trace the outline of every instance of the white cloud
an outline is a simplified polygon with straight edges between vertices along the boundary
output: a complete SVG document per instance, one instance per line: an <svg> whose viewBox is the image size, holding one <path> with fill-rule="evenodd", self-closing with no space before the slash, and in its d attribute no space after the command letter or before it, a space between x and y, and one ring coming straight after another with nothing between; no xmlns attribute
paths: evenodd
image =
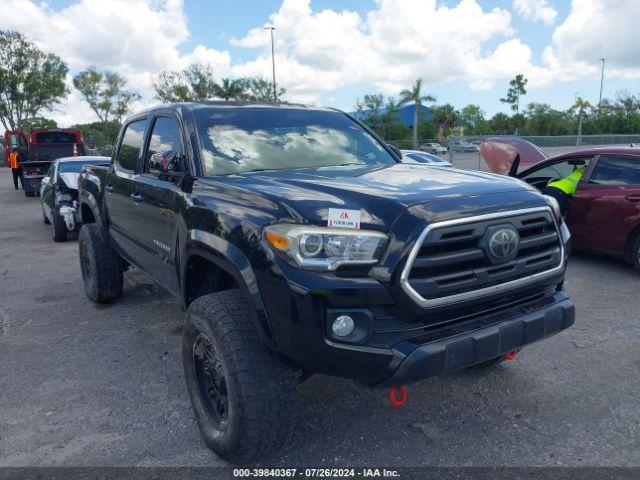
<svg viewBox="0 0 640 480"><path fill-rule="evenodd" d="M244 36L230 40L231 45L254 51L254 57L242 62L234 62L228 51L198 45L184 53L184 45L189 39L189 25L182 0L79 0L67 7L55 10L37 0L2 0L2 12L12 12L0 18L0 29L17 29L35 40L41 48L59 54L70 65L72 74L90 65L117 71L129 81L129 85L143 94L142 107L154 102L151 79L163 70L184 68L191 62L212 63L217 77L258 75L271 79L270 37L266 25L275 25L277 82L287 89L286 100L314 103L333 98L333 92L348 86L394 95L422 77L427 93L434 84L461 80L473 90L486 90L522 72L529 80L528 88L534 89L595 75L599 72L598 57L607 58L607 77L640 78L640 43L629 40L640 14L640 0L572 0L570 13L556 28L540 60L512 27L512 12L502 8L486 8L477 0L461 0L447 4L439 0L377 0L370 11L364 14L348 10L313 10L310 0L284 0L264 24L248 30ZM550 0L513 0L513 11L526 18L550 24L558 18ZM77 92L73 92L62 107L52 115L63 125L95 118Z"/></svg>
<svg viewBox="0 0 640 480"><path fill-rule="evenodd" d="M558 14L557 10L546 0L513 0L513 8L519 15L528 20L539 21L547 25L553 24Z"/></svg>
<svg viewBox="0 0 640 480"><path fill-rule="evenodd" d="M484 78L475 68L488 54L482 52L483 43L492 38L512 37L511 16L507 10L495 8L487 12L474 0L463 0L453 7L440 6L436 0L409 1L405 0L378 0L376 8L363 17L356 12L326 10L314 13L308 0L284 0L279 10L270 16L270 21L249 31L243 38L231 40L234 45L262 49L257 59L235 68L238 73L268 75L270 64L270 40L266 25L275 25L277 71L291 96L309 101L317 100L322 94L348 85L368 83L386 93L394 93L407 86L417 78L423 78L426 84L464 78L472 81L479 75ZM516 59L501 58L507 64Z"/></svg>
<svg viewBox="0 0 640 480"><path fill-rule="evenodd" d="M189 30L182 2L178 0L83 0L60 10L53 10L45 3L36 3L30 0L3 0L2 12L9 13L0 17L0 28L17 30L29 36L42 49L56 53L67 62L71 70L67 83L71 85L70 75L93 64L100 68L115 70L127 79L130 87L140 92L144 100L141 105L153 103L152 77L164 70L182 68L193 62L210 63L219 77L229 74L231 59L228 53L215 50L199 45L186 55L181 54L179 48L189 37ZM60 108L51 115L62 125L86 121L94 121L95 117L77 92L73 91Z"/></svg>
<svg viewBox="0 0 640 480"><path fill-rule="evenodd" d="M633 33L637 27L637 21L640 16L640 3L636 0L572 0L570 13L562 24L558 25L553 34L551 45L545 49L543 58L547 67L556 74L557 78L571 79L598 75L600 70L599 58L605 58L607 63L606 74L608 78L622 78L629 79L640 78L640 43L633 40Z"/></svg>

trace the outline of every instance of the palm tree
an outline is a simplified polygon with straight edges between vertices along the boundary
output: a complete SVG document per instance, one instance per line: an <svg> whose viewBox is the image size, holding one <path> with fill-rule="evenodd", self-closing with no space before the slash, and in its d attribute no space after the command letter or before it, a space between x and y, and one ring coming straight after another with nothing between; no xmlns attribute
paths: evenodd
<svg viewBox="0 0 640 480"><path fill-rule="evenodd" d="M428 95L422 95L421 89L422 83L422 79L418 79L411 89L405 89L400 92L400 100L399 105L401 105L412 102L414 103L413 128L412 136L413 148L418 149L418 124L420 107L422 106L422 102L435 102L435 97Z"/></svg>
<svg viewBox="0 0 640 480"><path fill-rule="evenodd" d="M581 98L582 97L577 97L574 104L570 110L575 111L577 110L578 114L578 128L577 135L576 146L580 146L582 142L582 126L583 116L586 109L591 108L591 104L587 101Z"/></svg>
<svg viewBox="0 0 640 480"><path fill-rule="evenodd" d="M388 97L384 107L384 112L382 115L381 124L382 122L382 132L383 138L387 139L388 133L388 128L392 126L398 119L398 115L397 113L400 105L398 101L393 97Z"/></svg>
<svg viewBox="0 0 640 480"><path fill-rule="evenodd" d="M244 84L241 80L235 79L223 78L221 83L214 86L214 92L215 96L222 99L226 101L233 99L241 99L244 97L246 88Z"/></svg>
<svg viewBox="0 0 640 480"><path fill-rule="evenodd" d="M458 123L460 117L459 114L452 105L447 103L447 104L434 108L433 115L433 122L437 125L444 136L447 138Z"/></svg>

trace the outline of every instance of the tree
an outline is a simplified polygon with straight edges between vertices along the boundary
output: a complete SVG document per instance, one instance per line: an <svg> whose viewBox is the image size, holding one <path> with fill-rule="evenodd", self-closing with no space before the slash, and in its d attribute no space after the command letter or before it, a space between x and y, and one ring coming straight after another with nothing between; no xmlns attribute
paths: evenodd
<svg viewBox="0 0 640 480"><path fill-rule="evenodd" d="M460 119L463 123L466 133L471 135L476 134L482 134L481 130L485 122L486 122L484 117L485 113L480 107L479 105L470 104L461 109L460 114Z"/></svg>
<svg viewBox="0 0 640 480"><path fill-rule="evenodd" d="M445 137L448 137L457 124L460 118L459 114L452 105L447 103L443 105L435 107L433 111L433 120L435 124Z"/></svg>
<svg viewBox="0 0 640 480"><path fill-rule="evenodd" d="M565 135L572 132L571 119L567 113L553 109L549 104L543 103L533 103L529 103L523 115L526 117L526 123L523 129L524 135Z"/></svg>
<svg viewBox="0 0 640 480"><path fill-rule="evenodd" d="M50 129L58 128L57 122L55 120L47 118L40 116L31 118L25 119L18 125L18 129L28 134L32 129L37 128L52 128Z"/></svg>
<svg viewBox="0 0 640 480"><path fill-rule="evenodd" d="M383 108L384 100L384 96L381 94L366 94L362 102L358 100L356 102L356 110L365 118L365 122L373 129L380 132L382 135L382 126L381 109Z"/></svg>
<svg viewBox="0 0 640 480"><path fill-rule="evenodd" d="M511 123L511 119L505 113L499 112L492 117L490 121L491 128L494 133L502 135L510 133L512 124Z"/></svg>
<svg viewBox="0 0 640 480"><path fill-rule="evenodd" d="M69 92L64 80L68 70L66 63L57 55L50 53L45 53L36 47L34 43L17 31L0 31L0 120L7 131L17 129L26 119L38 117L42 111L52 111Z"/></svg>
<svg viewBox="0 0 640 480"><path fill-rule="evenodd" d="M239 79L223 78L220 84L215 84L214 89L214 95L226 101L246 99L248 95L246 81L243 79Z"/></svg>
<svg viewBox="0 0 640 480"><path fill-rule="evenodd" d="M514 79L510 81L510 87L505 98L501 98L500 101L504 103L510 104L512 110L516 116L519 115L519 101L521 96L526 94L527 92L525 87L528 81L522 74L518 74ZM520 122L518 118L515 123L515 134L517 135Z"/></svg>
<svg viewBox="0 0 640 480"><path fill-rule="evenodd" d="M422 95L421 89L422 85L422 79L418 79L411 89L405 89L400 92L400 105L412 102L414 103L413 125L412 138L413 149L418 149L418 131L419 113L423 102L435 102L435 97L428 95Z"/></svg>
<svg viewBox="0 0 640 480"><path fill-rule="evenodd" d="M581 97L576 97L575 104L571 107L570 111L577 111L578 117L578 126L577 135L576 146L580 146L582 143L582 129L583 117L585 110L591 108L591 104L587 101L582 99Z"/></svg>
<svg viewBox="0 0 640 480"><path fill-rule="evenodd" d="M94 67L89 68L77 74L73 79L73 83L75 87L83 96L91 108L96 114L100 122L107 123L112 118L120 122L121 118L129 111L132 104L136 101L140 100L141 96L136 92L126 89L126 80L117 73L105 70L101 72Z"/></svg>
<svg viewBox="0 0 640 480"><path fill-rule="evenodd" d="M398 111L400 106L399 102L393 97L388 97L384 106L384 110L381 116L381 122L382 134L383 138L387 139L391 129L397 126L401 123L398 115Z"/></svg>
<svg viewBox="0 0 640 480"><path fill-rule="evenodd" d="M213 68L209 65L195 63L183 70L171 71L165 71L152 81L156 98L164 103L199 101L214 98L217 85L213 77Z"/></svg>
<svg viewBox="0 0 640 480"><path fill-rule="evenodd" d="M273 84L261 77L248 77L239 79L239 81L243 84L244 92L240 99L249 101L268 102L274 101L273 94ZM278 87L276 93L276 97L275 101L278 101L286 93L286 89L282 87Z"/></svg>

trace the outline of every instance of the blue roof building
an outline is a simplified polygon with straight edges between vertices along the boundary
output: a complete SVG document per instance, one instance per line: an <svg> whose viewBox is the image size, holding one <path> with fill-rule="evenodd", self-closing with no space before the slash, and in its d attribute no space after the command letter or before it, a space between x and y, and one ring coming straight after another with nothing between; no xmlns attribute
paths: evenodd
<svg viewBox="0 0 640 480"><path fill-rule="evenodd" d="M413 127L414 103L402 105L397 111L397 114L400 120L408 127ZM431 109L421 104L419 111L419 119L422 121L429 121L434 117ZM355 112L351 112L351 115L363 121L369 117L364 113ZM382 115L387 112L387 108L381 108L379 114Z"/></svg>

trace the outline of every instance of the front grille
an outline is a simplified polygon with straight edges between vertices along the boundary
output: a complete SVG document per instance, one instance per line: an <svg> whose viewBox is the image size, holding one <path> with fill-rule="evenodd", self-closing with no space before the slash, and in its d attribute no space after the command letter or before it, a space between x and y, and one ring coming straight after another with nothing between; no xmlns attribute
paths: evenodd
<svg viewBox="0 0 640 480"><path fill-rule="evenodd" d="M425 229L411 252L401 277L402 286L413 299L424 307L433 307L480 297L528 284L538 279L559 273L563 267L563 251L562 242L551 210L547 208L537 208L468 218L432 224ZM488 253L487 240L493 231L502 227L516 229L520 238L518 252L509 260L501 263L491 259Z"/></svg>

